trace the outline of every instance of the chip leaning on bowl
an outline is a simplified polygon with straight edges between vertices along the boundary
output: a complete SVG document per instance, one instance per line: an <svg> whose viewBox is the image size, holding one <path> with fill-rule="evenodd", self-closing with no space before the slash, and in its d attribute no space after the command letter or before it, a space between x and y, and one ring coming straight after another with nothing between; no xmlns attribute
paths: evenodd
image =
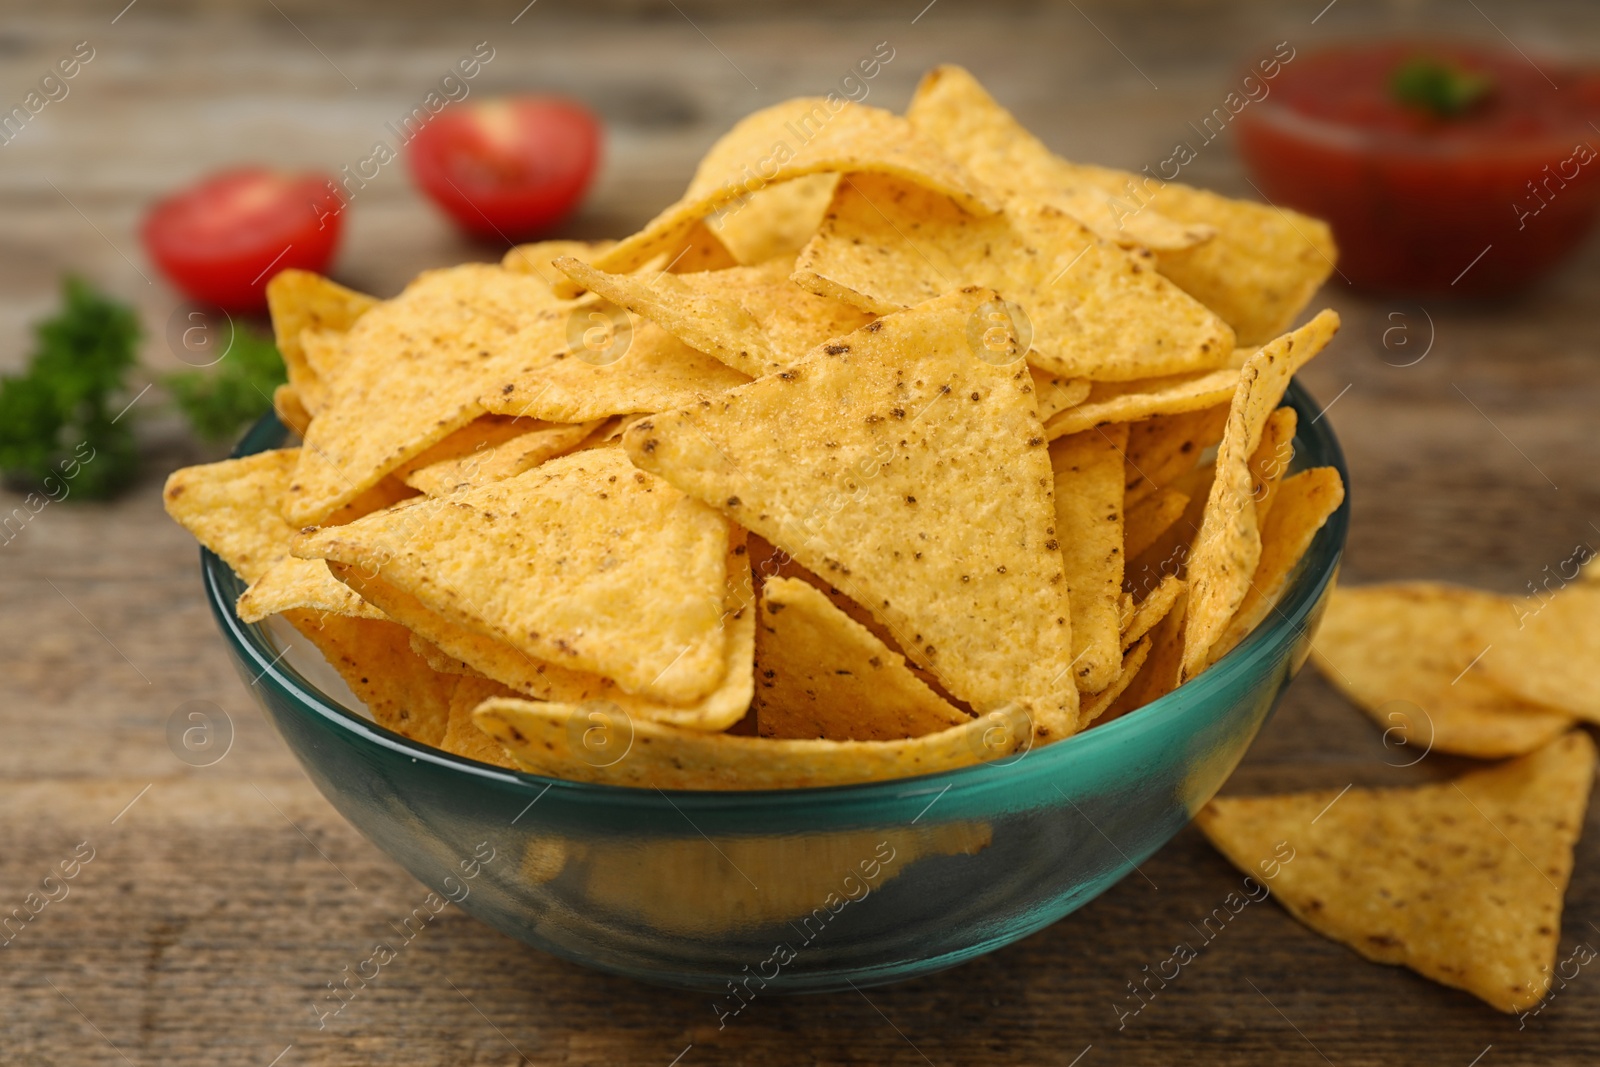
<svg viewBox="0 0 1600 1067"><path fill-rule="evenodd" d="M277 275L268 296L290 377L275 405L304 445L176 472L166 487L167 510L250 584L235 609L247 623L280 613L326 655L382 726L460 755L566 779L665 789L762 789L844 784L943 771L1044 745L1129 713L1203 672L1269 615L1312 537L1344 499L1332 467L1289 473L1295 412L1279 406L1293 373L1328 345L1339 324L1331 311L1286 331L1332 266L1333 247L1321 223L1174 185L1159 187L1126 229L1108 222L1107 198L1134 176L1063 161L1034 140L959 67L930 72L905 117L832 98L801 98L749 115L709 151L683 198L618 243L547 242L513 249L502 265L470 264L426 272L392 300L375 300L300 271Z"/></svg>

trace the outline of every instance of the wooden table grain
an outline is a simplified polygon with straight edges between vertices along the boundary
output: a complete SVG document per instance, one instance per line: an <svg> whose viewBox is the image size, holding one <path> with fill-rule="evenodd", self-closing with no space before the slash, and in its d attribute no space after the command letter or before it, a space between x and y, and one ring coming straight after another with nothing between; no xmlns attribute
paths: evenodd
<svg viewBox="0 0 1600 1067"><path fill-rule="evenodd" d="M1581 1064L1600 1058L1600 970L1587 969L1523 1021L1308 933L1271 902L1250 907L1134 1017L1127 990L1239 882L1192 829L1083 910L1020 943L942 975L861 993L759 1001L722 1031L706 999L596 974L527 949L450 908L339 1015L320 1028L311 1002L426 891L345 823L311 787L232 673L201 597L193 542L162 515L157 490L165 470L197 458L151 392L137 406L148 477L112 505L51 504L0 546L0 913L11 911L67 860L93 855L0 953L0 1062L7 1065L608 1064L1440 1064ZM588 99L610 123L604 172L573 233L625 234L675 195L709 141L745 111L793 94L825 92L884 40L895 56L870 86L869 102L902 107L921 70L942 60L963 62L1052 144L1073 156L1134 168L1157 161L1225 94L1238 67L1282 39L1301 49L1372 29L1459 34L1600 58L1600 20L1579 4L1478 3L986 6L958 1L744 9L723 3L413 5L242 4L114 1L7 13L0 34L0 106L7 108L80 40L96 50L65 99L49 104L0 155L0 368L21 363L32 323L54 305L59 274L75 270L141 308L151 367L176 366L164 330L177 301L138 251L136 221L151 197L205 170L245 158L335 170L363 159L457 58L487 40L496 54L472 90L557 89ZM1335 282L1321 298L1346 316L1338 346L1304 374L1349 452L1354 517L1345 580L1433 577L1518 593L1581 546L1600 547L1600 355L1593 330L1600 247L1593 241L1570 267L1530 296L1492 307L1363 298ZM1432 781L1469 765L1434 753L1414 766L1310 671L1299 679L1227 788L1234 792ZM397 162L358 192L337 276L386 295L423 267L497 256L502 249L459 239L415 193ZM165 731L175 710L197 699L223 708L235 729L231 751L216 765L196 769L175 758ZM1600 943L1600 830L1592 813L1567 901L1561 948ZM1184 177L1239 195L1250 192L1226 138L1204 149Z"/></svg>

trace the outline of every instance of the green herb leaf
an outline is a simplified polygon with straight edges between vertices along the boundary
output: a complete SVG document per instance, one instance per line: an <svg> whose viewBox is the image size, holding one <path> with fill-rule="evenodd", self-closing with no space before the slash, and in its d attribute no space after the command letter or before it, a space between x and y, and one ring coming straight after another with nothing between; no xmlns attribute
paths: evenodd
<svg viewBox="0 0 1600 1067"><path fill-rule="evenodd" d="M1391 79L1391 93L1400 103L1423 110L1435 117L1445 119L1461 116L1488 98L1495 86L1493 78L1485 73L1474 72L1440 59L1419 56L1409 60L1396 69Z"/></svg>
<svg viewBox="0 0 1600 1067"><path fill-rule="evenodd" d="M271 339L242 325L237 325L230 348L213 369L177 372L163 376L161 381L198 436L210 442L227 441L270 409L273 390L287 380L282 358Z"/></svg>
<svg viewBox="0 0 1600 1067"><path fill-rule="evenodd" d="M56 316L36 325L37 346L24 373L0 378L0 470L14 485L45 487L56 500L68 482L67 497L102 499L124 487L136 473L138 459L129 422L120 421L126 371L134 365L141 332L134 310L99 293L82 281L71 276L64 281L64 309Z"/></svg>

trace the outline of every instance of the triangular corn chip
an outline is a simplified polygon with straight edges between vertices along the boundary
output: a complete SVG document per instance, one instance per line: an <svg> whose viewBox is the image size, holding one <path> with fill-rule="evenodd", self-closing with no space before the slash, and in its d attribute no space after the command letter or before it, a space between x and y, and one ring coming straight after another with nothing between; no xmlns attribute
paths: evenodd
<svg viewBox="0 0 1600 1067"><path fill-rule="evenodd" d="M668 702L689 703L714 691L726 671L720 628L727 577L728 525L718 514L631 465L617 449L598 449L558 458L512 479L394 509L342 527L321 529L304 537L294 552L305 558L325 558L372 571L453 622L546 661L615 678L625 690Z"/></svg>
<svg viewBox="0 0 1600 1067"><path fill-rule="evenodd" d="M1055 526L1048 452L1031 402L1032 380L1021 361L1001 367L974 356L965 332L978 309L999 299L993 292L972 287L878 321L824 346L792 369L758 380L705 404L644 419L628 429L623 442L634 462L720 509L850 595L886 625L906 655L934 672L950 693L985 712L1017 700L1027 708L1041 736L1064 737L1077 723L1068 602ZM972 463L951 461L957 454L981 457Z"/></svg>
<svg viewBox="0 0 1600 1067"><path fill-rule="evenodd" d="M1168 488L1158 488L1136 503L1127 507L1124 519L1125 558L1129 560L1137 559L1179 519L1189 505L1189 496L1179 491Z"/></svg>
<svg viewBox="0 0 1600 1067"><path fill-rule="evenodd" d="M392 622L294 610L285 616L319 651L371 713L379 725L425 744L438 746L447 728L451 695L460 679L434 671L410 649L408 631Z"/></svg>
<svg viewBox="0 0 1600 1067"><path fill-rule="evenodd" d="M577 334L580 343L558 350L544 366L509 373L479 398L482 409L494 414L536 418L570 425L622 414L657 411L711 396L748 381L748 377L682 342L650 320L631 316L621 308L595 303L574 311L569 335Z"/></svg>
<svg viewBox="0 0 1600 1067"><path fill-rule="evenodd" d="M344 365L326 408L316 411L284 511L293 524L316 524L392 471L485 413L477 399L507 382L535 375L564 349L571 307L556 300L541 280L480 263L424 273L397 298L383 302L365 314L342 339Z"/></svg>
<svg viewBox="0 0 1600 1067"><path fill-rule="evenodd" d="M607 274L570 258L557 264L584 287L654 322L689 345L752 377L787 368L821 342L848 333L869 321L870 316L849 305L804 290L790 281L790 263L776 259L760 266L675 275L655 274Z"/></svg>
<svg viewBox="0 0 1600 1067"><path fill-rule="evenodd" d="M444 444L464 445L469 441L458 432L398 472L406 484L428 495L436 496L513 477L556 457L574 450L588 439L603 423L599 420L575 424L555 423L500 416L518 424L531 424L532 428L522 429L515 435L500 441L481 440L468 452L449 455L424 463L426 457L439 455ZM468 428L484 421L480 419Z"/></svg>
<svg viewBox="0 0 1600 1067"><path fill-rule="evenodd" d="M293 475L298 458L296 448L260 452L248 457L181 469L168 477L163 496L168 514L218 556L249 586L236 605L242 621L255 622L270 614L300 608L382 620L382 614L361 601L331 575L323 562L292 559L288 553L299 532L283 520L277 509Z"/></svg>
<svg viewBox="0 0 1600 1067"><path fill-rule="evenodd" d="M1272 412L1264 429L1261 441L1248 463L1252 479L1251 496L1255 503L1258 526L1264 530L1278 487L1294 456L1293 439L1296 431L1298 415L1293 408L1281 407Z"/></svg>
<svg viewBox="0 0 1600 1067"><path fill-rule="evenodd" d="M517 765L499 744L478 728L472 718L472 713L478 705L492 698L514 697L515 693L493 680L475 677L462 677L453 690L448 710L447 726L437 745L441 750L481 762L508 769L516 769Z"/></svg>
<svg viewBox="0 0 1600 1067"><path fill-rule="evenodd" d="M734 202L708 219L707 224L741 264L754 265L785 257L791 259L810 238L819 226L838 180L837 174L821 173L767 186Z"/></svg>
<svg viewBox="0 0 1600 1067"><path fill-rule="evenodd" d="M1179 478L1195 469L1205 451L1220 441L1227 419L1229 404L1224 402L1214 407L1171 415L1157 416L1131 423L1127 453L1127 483L1126 506L1131 507L1159 488L1169 486Z"/></svg>
<svg viewBox="0 0 1600 1067"><path fill-rule="evenodd" d="M1026 751L1033 741L1025 716L1001 710L930 735L891 741L845 741L760 738L675 728L633 718L604 703L570 705L492 698L477 709L474 720L528 771L582 781L662 789L711 790L784 789L832 786L942 772Z"/></svg>
<svg viewBox="0 0 1600 1067"><path fill-rule="evenodd" d="M1001 205L904 119L881 109L855 104L838 97L811 97L792 100L749 114L718 140L702 160L684 195L639 231L592 260L595 268L609 272L627 272L639 267L680 238L692 225L772 184L818 173L885 174L946 194L969 212L988 214Z"/></svg>
<svg viewBox="0 0 1600 1067"><path fill-rule="evenodd" d="M553 265L554 258L571 257L587 262L613 246L615 242L611 240L590 241L559 239L553 239L517 245L508 250L502 258L501 264L504 269L511 272L535 275L552 288L565 280L565 275Z"/></svg>
<svg viewBox="0 0 1600 1067"><path fill-rule="evenodd" d="M1325 347L1339 327L1339 317L1331 311L1322 311L1305 326L1266 345L1244 365L1219 450L1203 522L1188 563L1187 578L1189 588L1184 657L1184 679L1191 677L1203 667L1209 652L1242 602L1260 558L1261 544L1249 462L1261 443L1270 415L1277 408L1294 373Z"/></svg>
<svg viewBox="0 0 1600 1067"><path fill-rule="evenodd" d="M1560 709L1589 722L1600 723L1600 587L1586 583L1569 585L1551 595L1523 599L1515 608L1519 623L1516 631L1504 634L1484 656L1480 665L1486 676L1501 688L1524 699Z"/></svg>
<svg viewBox="0 0 1600 1067"><path fill-rule="evenodd" d="M354 566L330 563L331 572L388 616L413 631L413 648L422 643L419 653L434 669L443 673L481 675L536 699L575 704L599 700L615 705L633 717L696 730L725 730L745 716L752 700L755 617L748 598L747 579L736 576L738 556L730 552L730 575L723 622L724 666L722 682L705 698L685 704L668 703L627 693L612 679L591 672L570 669L532 657L519 649L451 622L411 595Z"/></svg>
<svg viewBox="0 0 1600 1067"><path fill-rule="evenodd" d="M348 289L312 272L291 268L278 272L268 281L265 289L269 313L272 320L276 345L283 358L289 382L304 410L314 415L326 401L333 383L309 364L302 342L304 331L343 333L349 330L360 317L379 303L377 298Z"/></svg>
<svg viewBox="0 0 1600 1067"><path fill-rule="evenodd" d="M777 738L826 738L832 740L889 740L920 736L971 721L971 717L940 698L907 667L904 658L850 618L813 585L795 578L770 578L765 581L758 613L755 709L760 735Z"/></svg>
<svg viewBox="0 0 1600 1067"><path fill-rule="evenodd" d="M1338 587L1331 596L1313 643L1311 658L1326 679L1366 712L1385 732L1385 743L1407 747L1419 755L1434 750L1484 759L1518 755L1539 747L1569 729L1573 720L1562 712L1510 694L1495 686L1473 665L1516 627L1515 599L1461 587L1425 582L1409 582L1361 587Z"/></svg>
<svg viewBox="0 0 1600 1067"><path fill-rule="evenodd" d="M1110 684L1100 691L1092 694L1085 694L1080 709L1080 729L1086 729L1109 711L1137 676L1147 660L1153 642L1147 634L1124 653L1120 661L1120 668Z"/></svg>
<svg viewBox="0 0 1600 1067"><path fill-rule="evenodd" d="M1272 613L1288 586L1292 574L1320 529L1344 501L1344 486L1336 468L1322 467L1303 471L1280 482L1274 496L1277 502L1261 523L1262 553L1243 602L1210 652L1213 663L1235 647Z"/></svg>
<svg viewBox="0 0 1600 1067"><path fill-rule="evenodd" d="M1120 638L1124 650L1138 641L1168 616L1183 592L1185 584L1182 579L1175 576L1168 576L1142 599L1136 600L1128 595L1125 601L1126 609L1123 613Z"/></svg>
<svg viewBox="0 0 1600 1067"><path fill-rule="evenodd" d="M1118 618L1124 568L1122 503L1126 426L1115 426L1061 438L1049 446L1053 470L1056 526L1068 587L1074 655L1074 680L1082 692L1098 693L1116 680L1122 660Z"/></svg>
<svg viewBox="0 0 1600 1067"><path fill-rule="evenodd" d="M965 69L946 65L926 74L909 110L910 121L980 179L1001 190L1044 199L1068 195L1074 200L1061 206L1106 234L1121 234L1154 250L1159 271L1214 311L1236 331L1239 345L1257 345L1285 331L1333 269L1337 254L1329 227L1319 220L1264 204L1235 200L1158 177L1147 170L1140 174L1069 162L1056 156L994 102ZM1162 167L1192 161L1195 152L1184 144ZM1155 222L1158 218L1180 227L1174 232ZM1111 216L1084 208L1096 203Z"/></svg>
<svg viewBox="0 0 1600 1067"><path fill-rule="evenodd" d="M1548 986L1560 932L1562 906L1593 775L1596 748L1586 734L1576 730L1524 757L1450 781L1410 788L1331 790L1278 796L1216 798L1195 817L1198 826L1236 867L1255 876L1261 863L1274 862L1273 895L1295 917L1320 934L1343 943L1372 961L1407 966L1431 979L1471 993L1503 1012L1514 1012L1539 1002Z"/></svg>
<svg viewBox="0 0 1600 1067"><path fill-rule="evenodd" d="M1164 250L1186 248L1213 238L1215 230L1205 225L1184 226L1152 209L1132 210L1093 183L1075 175L1073 166L1055 156L991 98L965 69L947 64L925 74L907 111L908 119L991 186L1006 193L1043 199L1074 217L1104 240L1125 245Z"/></svg>
<svg viewBox="0 0 1600 1067"><path fill-rule="evenodd" d="M1061 412L1046 423L1047 433L1052 439L1102 425L1140 421L1156 416L1192 412L1226 404L1238 386L1240 373L1231 367L1201 373L1149 378L1131 382L1095 382L1084 402Z"/></svg>
<svg viewBox="0 0 1600 1067"><path fill-rule="evenodd" d="M842 179L821 229L798 256L794 278L800 286L880 315L918 303L960 284L991 286L1019 305L1031 322L1030 362L1055 374L1104 380L1124 380L1207 370L1223 365L1232 351L1232 331L1203 306L1156 273L1140 256L1101 241L1075 220L1049 205L1016 200L1001 214L976 219L944 196L890 179L861 175Z"/></svg>

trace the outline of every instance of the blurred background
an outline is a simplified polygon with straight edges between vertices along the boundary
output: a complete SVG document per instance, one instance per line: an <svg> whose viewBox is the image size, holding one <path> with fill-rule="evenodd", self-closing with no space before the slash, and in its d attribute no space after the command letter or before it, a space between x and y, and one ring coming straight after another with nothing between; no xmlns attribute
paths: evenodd
<svg viewBox="0 0 1600 1067"><path fill-rule="evenodd" d="M511 93L556 93L582 102L601 120L604 150L592 185L557 236L624 237L677 196L710 143L748 111L793 96L838 90L866 56L891 54L856 99L900 111L928 67L959 62L1052 148L1071 159L1138 171L1195 144L1181 181L1260 200L1265 177L1244 167L1233 127L1207 139L1199 129L1249 68L1287 42L1298 58L1343 43L1394 39L1473 42L1540 74L1600 66L1600 8L1588 0L1350 0L1006 3L989 0L738 2L731 0L449 0L61 0L0 15L0 115L26 110L0 146L0 373L21 372L36 346L32 325L57 313L68 273L135 309L144 332L124 408L142 459L141 474L109 503L54 502L0 538L0 800L0 893L7 908L82 837L101 849L68 902L15 946L0 976L0 1060L10 1063L522 1062L670 1062L685 1047L780 1060L799 1032L837 1062L1069 1062L1089 1043L1133 1062L1167 1062L1199 1040L1289 1062L1320 1062L1277 1013L1218 977L1292 939L1280 1003L1331 1062L1467 1062L1497 1041L1494 1062L1551 1062L1593 1054L1600 981L1563 995L1529 1037L1446 993L1354 959L1267 908L1209 963L1213 980L1176 988L1136 1042L1116 1035L1110 1005L1175 926L1209 908L1231 873L1190 830L1146 867L1152 887L1128 881L1066 923L951 975L873 995L767 1005L733 1036L718 1034L703 1006L539 958L458 915L335 1033L318 1031L304 1003L382 931L377 915L404 914L421 890L332 813L250 707L202 604L193 541L160 513L159 483L172 468L226 451L196 439L155 379L188 366L169 326L190 305L149 256L140 228L155 202L237 163L336 175L362 161L480 43L492 50L461 105ZM1516 294L1368 292L1335 275L1311 309L1330 304L1346 318L1341 339L1303 375L1349 451L1353 524L1344 576L1359 581L1428 577L1521 594L1580 547L1600 548L1600 346L1594 330L1600 244L1577 230L1566 259ZM389 297L421 269L469 260L497 261L512 242L464 236L395 159L350 196L330 275L353 288ZM1299 681L1235 780L1245 789L1397 782L1401 766L1318 678ZM231 759L195 769L168 745L168 717L194 699L230 715ZM1600 877L1580 860L1568 912L1600 916ZM28 95L83 46L93 55L35 111ZM1437 1020L1425 1041L1388 1004L1421 993ZM1332 992L1374 1008L1362 1028L1340 1023ZM1600 145L1600 112L1574 107L1589 129L1570 139ZM25 506L26 485L0 488L0 517ZM1128 937L1086 948L1073 931L1116 929ZM1545 186L1564 205L1585 187ZM1339 990L1304 978L1328 971Z"/></svg>

